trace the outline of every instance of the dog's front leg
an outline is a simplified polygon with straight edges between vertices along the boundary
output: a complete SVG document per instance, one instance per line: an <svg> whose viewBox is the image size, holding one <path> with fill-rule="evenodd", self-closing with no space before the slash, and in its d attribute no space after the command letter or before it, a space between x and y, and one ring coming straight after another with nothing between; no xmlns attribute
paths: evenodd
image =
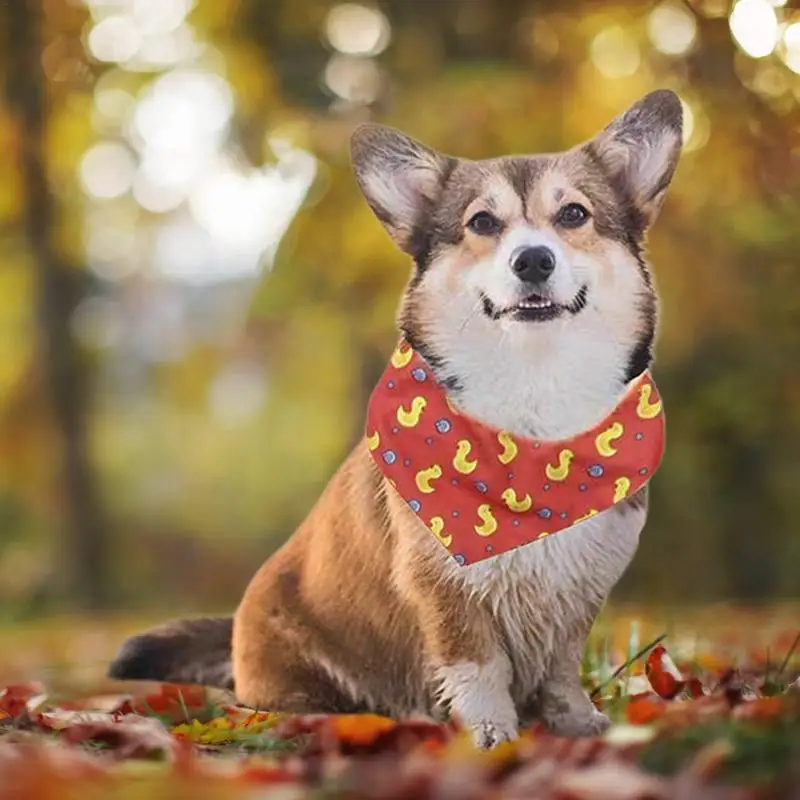
<svg viewBox="0 0 800 800"><path fill-rule="evenodd" d="M580 665L584 642L583 638L556 649L551 663L539 692L537 715L546 726L554 733L565 736L594 736L602 733L611 725L608 717L597 710L582 685L580 679Z"/></svg>
<svg viewBox="0 0 800 800"><path fill-rule="evenodd" d="M449 705L450 711L470 732L477 747L485 749L518 737L518 716L509 691L511 680L511 664L506 654L497 649L494 654L482 660L463 658L438 666L435 670L435 678L440 701Z"/></svg>
<svg viewBox="0 0 800 800"><path fill-rule="evenodd" d="M432 696L470 731L476 745L483 749L517 738L518 733L518 716L511 696L512 668L508 656L498 642L490 613L459 588L420 577L413 582L411 597L419 617Z"/></svg>

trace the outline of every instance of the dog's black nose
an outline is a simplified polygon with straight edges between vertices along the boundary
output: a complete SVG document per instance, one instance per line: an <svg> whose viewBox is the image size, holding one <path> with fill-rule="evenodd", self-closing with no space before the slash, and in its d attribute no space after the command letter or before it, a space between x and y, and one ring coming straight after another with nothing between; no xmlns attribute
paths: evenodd
<svg viewBox="0 0 800 800"><path fill-rule="evenodd" d="M538 283L547 279L556 268L556 261L554 253L547 246L536 246L520 250L513 258L511 266L514 272L522 281L530 283Z"/></svg>

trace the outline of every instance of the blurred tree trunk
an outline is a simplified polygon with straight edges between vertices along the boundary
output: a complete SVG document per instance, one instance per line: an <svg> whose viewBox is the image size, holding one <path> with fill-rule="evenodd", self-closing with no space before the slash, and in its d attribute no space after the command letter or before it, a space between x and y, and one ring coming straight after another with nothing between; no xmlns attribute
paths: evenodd
<svg viewBox="0 0 800 800"><path fill-rule="evenodd" d="M24 195L22 213L25 239L37 276L39 345L45 385L59 439L59 485L64 513L63 559L66 566L64 581L69 600L84 609L104 609L110 604L110 584L108 568L109 541L87 452L87 370L70 332L70 317L80 294L81 274L62 259L56 250L52 239L56 210L48 185L47 166L47 113L46 80L42 65L41 3L37 0L21 0L4 6L4 28L7 33L5 54L8 71L6 94L18 122L19 156Z"/></svg>

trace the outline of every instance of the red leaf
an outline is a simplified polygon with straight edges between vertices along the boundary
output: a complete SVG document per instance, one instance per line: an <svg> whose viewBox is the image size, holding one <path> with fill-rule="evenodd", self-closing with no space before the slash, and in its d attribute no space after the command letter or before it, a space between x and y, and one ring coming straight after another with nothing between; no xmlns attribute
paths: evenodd
<svg viewBox="0 0 800 800"><path fill-rule="evenodd" d="M30 744L4 744L0 749L0 796L12 798L35 798L39 800L57 800L70 794L64 787L66 781L73 787L80 781L85 786L87 781L97 781L106 778L105 769L94 756L71 748L56 746L43 747Z"/></svg>
<svg viewBox="0 0 800 800"><path fill-rule="evenodd" d="M676 697L683 689L685 685L685 680L662 645L657 645L649 654L646 663L646 675L654 691L661 697L668 700Z"/></svg>
<svg viewBox="0 0 800 800"><path fill-rule="evenodd" d="M736 706L743 702L745 698L745 684L738 670L732 668L728 668L723 672L715 691L723 694L731 707Z"/></svg>
<svg viewBox="0 0 800 800"><path fill-rule="evenodd" d="M329 718L326 714L306 714L304 715L297 715L289 716L277 724L274 730L275 737L289 739L299 736L318 733L322 727L326 725Z"/></svg>
<svg viewBox="0 0 800 800"><path fill-rule="evenodd" d="M694 676L686 681L685 690L689 697L698 698L705 696L705 691L703 686L699 679Z"/></svg>
<svg viewBox="0 0 800 800"><path fill-rule="evenodd" d="M13 719L20 717L23 713L27 711L27 703L31 698L44 693L45 689L41 684L33 682L27 683L10 685L0 692L0 712L3 712Z"/></svg>
<svg viewBox="0 0 800 800"><path fill-rule="evenodd" d="M119 759L161 757L174 755L178 745L165 728L156 720L129 715L119 721L91 722L74 725L65 729L62 735L62 739L72 744L95 742L105 744Z"/></svg>
<svg viewBox="0 0 800 800"><path fill-rule="evenodd" d="M124 715L129 714L137 714L141 716L157 716L165 719L172 723L188 722L203 717L209 706L205 689L201 686L164 683L160 686L160 691L142 696L136 696L122 703L116 713Z"/></svg>

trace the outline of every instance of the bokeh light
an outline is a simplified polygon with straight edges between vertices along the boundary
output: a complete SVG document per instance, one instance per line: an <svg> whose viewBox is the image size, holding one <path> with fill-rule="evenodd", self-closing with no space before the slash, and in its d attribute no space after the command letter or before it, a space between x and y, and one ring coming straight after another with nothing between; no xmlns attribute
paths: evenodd
<svg viewBox="0 0 800 800"><path fill-rule="evenodd" d="M684 152L688 153L702 148L708 141L710 134L710 123L707 115L697 101L689 102L686 97L680 96L683 113L683 143Z"/></svg>
<svg viewBox="0 0 800 800"><path fill-rule="evenodd" d="M90 148L83 157L80 164L80 176L84 191L97 198L113 198L118 197L128 191L132 184L136 166L134 156L122 142L101 141Z"/></svg>
<svg viewBox="0 0 800 800"><path fill-rule="evenodd" d="M114 15L106 18L97 23L89 33L87 40L88 49L91 55L99 61L116 63L126 61L135 55L141 43L141 36L134 22L130 17L123 15Z"/></svg>
<svg viewBox="0 0 800 800"><path fill-rule="evenodd" d="M194 5L193 0L129 0L131 15L138 28L142 33L147 35L172 32L181 26Z"/></svg>
<svg viewBox="0 0 800 800"><path fill-rule="evenodd" d="M221 76L198 69L183 69L169 71L155 81L139 100L133 120L134 143L141 152L149 148L177 153L188 150L211 150L224 138L233 110L233 98L229 85Z"/></svg>
<svg viewBox="0 0 800 800"><path fill-rule="evenodd" d="M98 79L93 92L92 124L100 139L86 151L79 165L80 184L87 198L84 239L88 264L93 273L114 287L112 299L121 315L134 303L137 309L126 327L126 358L163 362L183 357L192 341L222 335L214 320L241 316L242 293L217 292L200 307L193 299L196 288L224 283L241 286L246 298L259 271L270 267L274 253L316 175L316 159L287 141L275 141L274 162L264 167L252 166L241 154L232 125L235 97L225 73L227 61L217 49L199 38L188 20L194 0L85 0L93 19L84 42L92 58L111 65ZM390 40L387 17L375 9L351 3L332 8L325 26L330 43L348 61L345 69L335 60L332 67L334 91L351 102L370 102L377 96L378 71L370 57L384 51ZM94 301L74 315L74 334L83 342L94 347L122 346L101 324L103 310L111 307Z"/></svg>
<svg viewBox="0 0 800 800"><path fill-rule="evenodd" d="M640 65L641 59L638 44L622 25L614 24L605 28L597 34L591 42L590 55L595 66L604 77L611 78L620 78L632 75L636 72Z"/></svg>
<svg viewBox="0 0 800 800"><path fill-rule="evenodd" d="M796 22L786 27L782 40L782 58L787 67L795 73L800 74L800 22Z"/></svg>
<svg viewBox="0 0 800 800"><path fill-rule="evenodd" d="M381 73L377 64L372 60L340 55L335 55L329 61L325 70L325 82L331 91L343 99L356 104L368 104L373 102L377 99L381 86Z"/></svg>
<svg viewBox="0 0 800 800"><path fill-rule="evenodd" d="M325 34L331 46L341 53L349 55L376 56L385 50L391 40L391 29L387 18L382 12L375 8L353 3L343 3L332 8L327 17L325 24Z"/></svg>
<svg viewBox="0 0 800 800"><path fill-rule="evenodd" d="M779 24L775 10L768 0L738 0L731 13L729 23L734 39L740 48L748 55L753 58L764 58L773 52L778 41L779 33Z"/></svg>
<svg viewBox="0 0 800 800"><path fill-rule="evenodd" d="M95 113L93 120L95 129L119 130L132 111L136 103L136 98L132 93L122 88L111 85L106 88L99 80L93 95Z"/></svg>
<svg viewBox="0 0 800 800"><path fill-rule="evenodd" d="M649 38L657 49L666 54L678 56L687 53L695 43L697 35L697 24L693 13L684 6L669 2L664 2L657 6L650 14L647 21L647 27Z"/></svg>
<svg viewBox="0 0 800 800"><path fill-rule="evenodd" d="M537 59L548 61L553 60L558 54L560 46L560 42L558 34L553 25L543 18L538 18L533 20L529 28L530 46Z"/></svg>

